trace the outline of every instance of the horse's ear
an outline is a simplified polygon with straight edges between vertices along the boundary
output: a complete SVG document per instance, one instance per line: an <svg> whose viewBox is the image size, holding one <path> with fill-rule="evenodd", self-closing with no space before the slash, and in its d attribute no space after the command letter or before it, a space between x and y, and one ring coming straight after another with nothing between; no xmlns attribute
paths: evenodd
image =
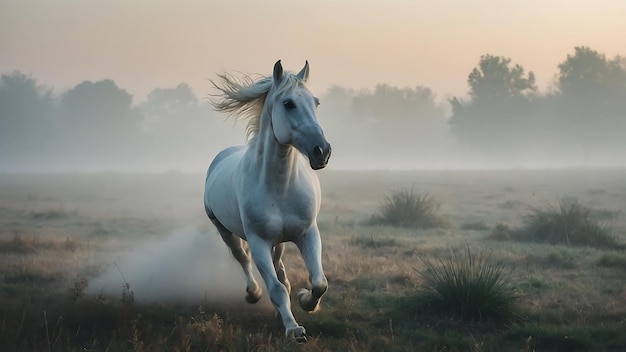
<svg viewBox="0 0 626 352"><path fill-rule="evenodd" d="M302 81L306 82L308 78L309 74L309 67L308 60L305 61L305 65L303 68L297 75Z"/></svg>
<svg viewBox="0 0 626 352"><path fill-rule="evenodd" d="M281 62L281 60L279 60L274 64L273 77L274 83L277 83L281 81L283 76L283 68Z"/></svg>

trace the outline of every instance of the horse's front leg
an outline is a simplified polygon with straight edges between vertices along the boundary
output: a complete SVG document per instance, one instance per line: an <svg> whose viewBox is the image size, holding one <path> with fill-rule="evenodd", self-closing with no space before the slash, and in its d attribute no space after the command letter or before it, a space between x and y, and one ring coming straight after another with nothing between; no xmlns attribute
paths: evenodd
<svg viewBox="0 0 626 352"><path fill-rule="evenodd" d="M311 290L305 289L301 289L298 294L298 298L300 305L305 311L314 312L318 310L320 301L322 296L326 291L328 287L328 283L323 271L322 264L322 253L321 240L318 228L314 225L304 233L300 239L296 243L301 252L304 261L308 271L311 284Z"/></svg>
<svg viewBox="0 0 626 352"><path fill-rule="evenodd" d="M291 311L291 309L288 291L284 284L280 282L275 269L272 258L272 245L263 239L256 235L249 235L247 239L249 248L252 254L253 259L264 281L272 303L280 315L284 326L287 337L292 337L298 342L306 342L306 332L304 328L297 323Z"/></svg>

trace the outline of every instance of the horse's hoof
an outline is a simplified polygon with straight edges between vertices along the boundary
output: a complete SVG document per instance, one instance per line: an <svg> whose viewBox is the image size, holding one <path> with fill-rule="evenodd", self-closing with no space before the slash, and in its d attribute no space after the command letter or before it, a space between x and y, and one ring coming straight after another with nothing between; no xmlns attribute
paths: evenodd
<svg viewBox="0 0 626 352"><path fill-rule="evenodd" d="M308 290L303 288L298 293L298 300L300 305L302 309L310 313L315 313L319 308L319 300L316 302L312 297L311 291Z"/></svg>
<svg viewBox="0 0 626 352"><path fill-rule="evenodd" d="M247 290L246 301L251 304L257 303L260 299L262 295L262 291L261 289L257 287L257 289L251 292L252 291Z"/></svg>
<svg viewBox="0 0 626 352"><path fill-rule="evenodd" d="M287 338L295 340L299 344L307 342L306 331L304 327L300 326L299 326L295 328L288 329L286 333Z"/></svg>

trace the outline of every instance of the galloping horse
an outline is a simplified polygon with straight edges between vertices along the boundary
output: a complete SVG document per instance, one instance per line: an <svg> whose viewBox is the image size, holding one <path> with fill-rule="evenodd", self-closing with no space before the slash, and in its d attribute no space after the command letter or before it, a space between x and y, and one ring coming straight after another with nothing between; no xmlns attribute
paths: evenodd
<svg viewBox="0 0 626 352"><path fill-rule="evenodd" d="M284 72L280 60L274 64L273 75L254 81L249 78L238 80L229 75L220 75L221 83L212 83L221 92L219 100L212 102L217 110L232 114L236 119L248 119L246 131L248 141L246 145L230 147L220 152L211 163L206 178L204 200L206 213L233 254L242 267L247 279L247 302L256 303L263 294L251 270L251 255L265 283L271 300L282 320L286 335L300 342L306 342L306 330L295 321L290 306L290 285L282 260L285 242L294 242L300 250L309 274L311 289L301 289L298 293L299 304L305 311L314 312L319 308L320 300L328 286L321 262L321 241L316 219L320 208L321 196L319 180L314 171L326 167L332 148L325 138L316 116L316 108L320 103L305 86L309 73L308 61L298 74Z"/></svg>

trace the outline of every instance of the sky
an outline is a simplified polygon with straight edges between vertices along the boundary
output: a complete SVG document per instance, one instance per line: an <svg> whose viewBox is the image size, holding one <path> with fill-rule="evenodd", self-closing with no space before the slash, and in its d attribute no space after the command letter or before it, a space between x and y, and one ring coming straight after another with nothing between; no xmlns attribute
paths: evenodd
<svg viewBox="0 0 626 352"><path fill-rule="evenodd" d="M0 0L0 74L18 70L61 92L85 80L111 79L134 95L135 102L142 101L153 88L172 88L182 82L188 83L199 97L212 92L208 79L223 71L269 74L276 60L281 59L286 70L298 71L307 59L311 64L310 88L316 93L335 85L356 89L373 89L378 82L401 87L425 86L434 90L439 99L467 94L467 75L479 62L480 56L487 53L506 57L535 73L540 90L547 89L557 72L557 67L576 46L588 46L608 56L626 55L626 0L528 0L412 1L406 0L362 1L214 0L132 0L64 0L50 1L28 0Z"/></svg>

